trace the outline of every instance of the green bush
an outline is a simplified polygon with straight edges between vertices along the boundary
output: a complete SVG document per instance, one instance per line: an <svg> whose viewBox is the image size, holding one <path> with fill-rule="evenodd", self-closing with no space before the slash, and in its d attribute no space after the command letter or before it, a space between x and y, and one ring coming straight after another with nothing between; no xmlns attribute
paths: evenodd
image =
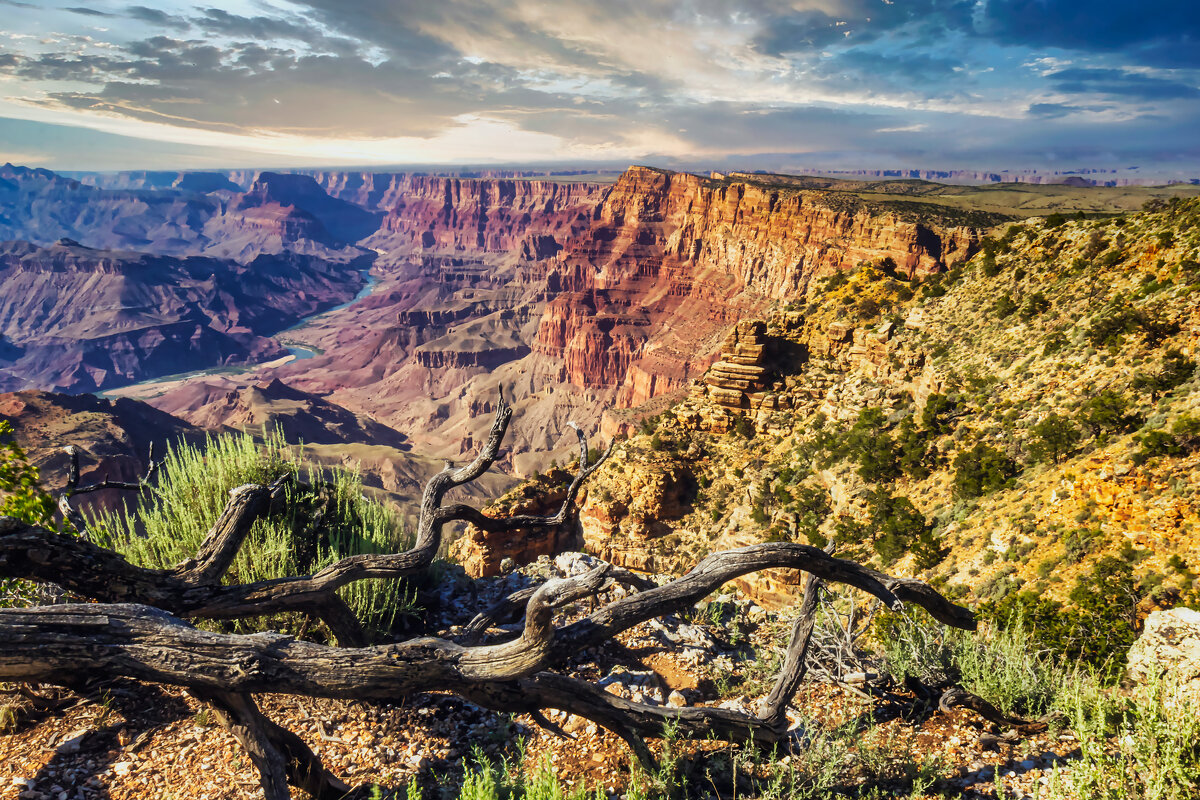
<svg viewBox="0 0 1200 800"><path fill-rule="evenodd" d="M1051 660L1031 647L1028 634L1020 617L1005 626L986 626L975 634L935 623L923 609L907 613L884 612L878 616L872 631L872 638L881 649L882 668L900 682L911 676L935 685L950 681L983 698L1007 714L1037 717L1053 708L1067 681Z"/></svg>
<svg viewBox="0 0 1200 800"><path fill-rule="evenodd" d="M955 470L954 493L957 497L966 499L978 497L1000 488L1007 487L1020 470L1016 462L1000 451L984 443L977 443L969 450L958 452L953 464Z"/></svg>
<svg viewBox="0 0 1200 800"><path fill-rule="evenodd" d="M1136 636L1137 606L1141 593L1133 578L1132 567L1126 560L1113 556L1106 556L1098 561L1090 572L1080 576L1069 595L1069 605L1029 592L1013 592L997 600L984 603L979 608L980 616L1002 629L1019 621L1032 646L1062 661L1082 663L1110 678L1116 678L1124 667L1126 655Z"/></svg>
<svg viewBox="0 0 1200 800"><path fill-rule="evenodd" d="M1077 426L1068 418L1053 412L1036 424L1030 429L1031 437L1028 447L1033 462L1046 461L1057 463L1071 451L1081 438L1081 434Z"/></svg>
<svg viewBox="0 0 1200 800"><path fill-rule="evenodd" d="M1013 314L1018 309L1018 305L1009 294L1004 294L999 297L993 305L992 309L998 319L1003 319Z"/></svg>
<svg viewBox="0 0 1200 800"><path fill-rule="evenodd" d="M395 514L382 504L365 498L359 474L337 469L328 480L304 467L278 434L270 435L260 444L247 434L225 434L209 438L203 448L181 443L166 454L156 486L147 499L120 512L98 512L89 523L95 541L143 567L167 569L192 556L226 504L231 489L249 483L268 484L285 475L294 478L286 484L284 501L255 523L225 578L227 583L245 583L309 574L342 557L366 553L397 552L412 546L411 535L401 530ZM367 580L349 584L338 592L370 630L380 636L386 634L407 598L401 581ZM236 630L262 630L290 623L288 619L269 618L235 623Z"/></svg>
<svg viewBox="0 0 1200 800"><path fill-rule="evenodd" d="M906 418L898 428L896 440L899 468L908 476L916 480L921 480L927 477L931 472L930 465L934 458L934 454L926 438L925 432L917 429L911 418Z"/></svg>
<svg viewBox="0 0 1200 800"><path fill-rule="evenodd" d="M1148 392L1153 400L1157 400L1161 395L1189 381L1196 373L1197 363L1183 354L1177 349L1171 347L1164 355L1159 369L1152 372L1141 371L1135 375L1131 384L1132 390Z"/></svg>
<svg viewBox="0 0 1200 800"><path fill-rule="evenodd" d="M952 425L952 416L956 407L955 402L944 394L935 393L928 396L922 413L921 424L925 429L936 435L943 435L950 432Z"/></svg>
<svg viewBox="0 0 1200 800"><path fill-rule="evenodd" d="M889 566L909 552L913 552L918 566L923 569L931 568L944 559L946 552L932 532L931 527L925 518L907 497L891 495L884 487L878 487L871 495L869 503L869 527L872 546L885 566Z"/></svg>
<svg viewBox="0 0 1200 800"><path fill-rule="evenodd" d="M41 487L38 469L30 462L26 453L15 440L15 432L8 420L0 420L0 491L4 497L0 505L0 515L12 517L33 525L53 528L54 502L50 495ZM0 579L0 607L21 607L38 604L42 593L42 587L30 581L15 579Z"/></svg>
<svg viewBox="0 0 1200 800"><path fill-rule="evenodd" d="M1179 456L1200 450L1200 417L1193 417L1189 415L1182 415L1174 422L1170 431L1156 430L1133 437L1138 447L1131 455L1131 460L1136 464L1140 465L1152 458L1163 456Z"/></svg>
<svg viewBox="0 0 1200 800"><path fill-rule="evenodd" d="M865 480L872 482L889 481L899 476L899 469L895 444L885 430L887 424L885 414L879 408L864 408L856 421L842 438L835 451L837 456L855 461L858 465L857 473Z"/></svg>
<svg viewBox="0 0 1200 800"><path fill-rule="evenodd" d="M1081 421L1096 435L1106 432L1126 433L1139 427L1145 420L1140 414L1130 411L1130 402L1121 394L1108 388L1086 401L1081 408Z"/></svg>
<svg viewBox="0 0 1200 800"><path fill-rule="evenodd" d="M1050 302L1042 292L1036 292L1029 297L1021 308L1020 313L1021 318L1025 320L1029 320L1047 311L1050 307Z"/></svg>
<svg viewBox="0 0 1200 800"><path fill-rule="evenodd" d="M42 488L38 469L30 462L26 453L15 440L15 431L8 420L0 420L0 494L4 495L0 507L0 515L14 517L30 524L52 527L55 504L53 498Z"/></svg>

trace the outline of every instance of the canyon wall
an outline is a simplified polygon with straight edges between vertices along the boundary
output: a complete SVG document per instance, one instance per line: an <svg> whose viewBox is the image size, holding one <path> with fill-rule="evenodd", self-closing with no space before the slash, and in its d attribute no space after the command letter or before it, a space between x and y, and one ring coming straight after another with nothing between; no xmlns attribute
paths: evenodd
<svg viewBox="0 0 1200 800"><path fill-rule="evenodd" d="M373 246L406 251L432 251L473 254L501 253L519 256L525 260L535 260L555 255L571 237L587 228L594 210L609 187L588 183L562 183L534 180L467 179L443 177L416 176L407 179L407 185L386 208L379 232L370 241Z"/></svg>
<svg viewBox="0 0 1200 800"><path fill-rule="evenodd" d="M925 276L967 259L979 242L981 231L965 226L910 219L910 215L839 192L797 189L632 167L621 178L599 206L587 231L577 234L547 267L546 286L553 299L546 307L533 348L537 354L560 362L562 379L582 387L616 387L615 405L627 408L682 387L711 364L726 331L737 320L774 302L800 298L811 279L865 263L890 259L902 275Z"/></svg>

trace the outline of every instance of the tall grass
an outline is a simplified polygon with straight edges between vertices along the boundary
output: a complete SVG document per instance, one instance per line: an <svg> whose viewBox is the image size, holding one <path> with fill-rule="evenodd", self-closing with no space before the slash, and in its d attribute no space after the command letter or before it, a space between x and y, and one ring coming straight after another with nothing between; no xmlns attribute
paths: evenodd
<svg viewBox="0 0 1200 800"><path fill-rule="evenodd" d="M894 638L882 639L884 668L901 677L911 675L926 678L950 675L962 686L1009 713L1032 717L1056 711L1079 744L1079 758L1056 771L1044 797L1067 800L1126 800L1180 800L1200 798L1200 699L1194 691L1161 679L1128 691L1113 684L1113 670L1060 659L1036 651L1021 619L1015 619L1005 627L969 635L908 616L889 620L886 626Z"/></svg>
<svg viewBox="0 0 1200 800"><path fill-rule="evenodd" d="M466 769L457 800L603 800L604 794L598 790L590 790L584 786L568 787L559 780L547 757L530 771L526 771L523 766L524 748L519 746L517 754L513 758L496 762L487 758L478 749L474 755L474 764Z"/></svg>
<svg viewBox="0 0 1200 800"><path fill-rule="evenodd" d="M276 431L258 441L246 434L222 434L208 438L201 447L182 443L167 452L156 486L136 504L115 512L99 511L88 522L98 544L118 551L133 563L150 568L168 568L193 555L225 506L232 488L249 483L268 484L285 475L297 479L286 482L284 501L255 523L225 578L227 583L245 583L310 573L340 558L365 553L396 552L411 546L412 535L402 530L392 509L365 496L359 473L337 469L324 476L304 466L299 456ZM398 611L411 604L404 582L369 580L350 584L338 592L375 635L387 633ZM237 630L259 630L287 622L277 617L234 625Z"/></svg>
<svg viewBox="0 0 1200 800"><path fill-rule="evenodd" d="M1097 681L1071 683L1064 693L1061 708L1067 715L1069 727L1079 741L1080 758L1067 769L1057 770L1047 790L1046 798L1088 798L1092 800L1123 800L1134 797L1143 800L1183 800L1200 797L1200 698L1170 681L1156 680L1128 695L1105 688Z"/></svg>
<svg viewBox="0 0 1200 800"><path fill-rule="evenodd" d="M1051 711L1067 683L1080 678L1072 671L1066 670L1049 656L1034 649L1022 621L1017 618L1004 628L991 628L973 633L934 624L923 611L886 615L877 625L874 636L881 653L884 670L899 680L912 676L931 683L952 682L990 702L1006 714L1036 717Z"/></svg>

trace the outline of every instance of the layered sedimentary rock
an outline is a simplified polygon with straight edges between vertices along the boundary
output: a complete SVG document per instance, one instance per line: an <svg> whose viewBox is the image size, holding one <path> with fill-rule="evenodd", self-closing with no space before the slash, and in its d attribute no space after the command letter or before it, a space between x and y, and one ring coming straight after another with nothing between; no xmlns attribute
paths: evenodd
<svg viewBox="0 0 1200 800"><path fill-rule="evenodd" d="M211 255L248 261L263 253L306 252L343 260L353 259L361 253L348 245L375 232L382 215L328 195L310 176L263 172L245 190L219 173L147 173L119 175L91 186L43 169L30 169L7 164L0 167L0 240L26 240L45 245L65 237L98 249L124 249L172 255Z"/></svg>
<svg viewBox="0 0 1200 800"><path fill-rule="evenodd" d="M407 189L398 193L381 221L380 231L372 240L372 244L394 250L485 253L504 253L529 259L542 258L557 252L570 237L587 226L593 210L608 190L604 185L584 183L562 183L532 180L470 180L458 178L419 176L407 179Z"/></svg>
<svg viewBox="0 0 1200 800"><path fill-rule="evenodd" d="M723 346L720 357L694 385L691 394L698 411L691 427L721 433L728 431L736 418L763 407L770 397L768 389L782 390L783 385L774 374L772 361L776 351L781 349L776 341L767 337L765 322L758 320L746 320L736 325Z"/></svg>
<svg viewBox="0 0 1200 800"><path fill-rule="evenodd" d="M452 545L451 552L470 576L479 577L499 574L504 560L511 559L516 566L532 563L541 555L552 555L581 547L582 542L577 519L571 516L562 526L541 530L516 530L492 534L470 525L463 536ZM562 505L573 475L564 469L554 468L530 481L523 483L483 510L488 516L505 517L520 515L554 515Z"/></svg>
<svg viewBox="0 0 1200 800"><path fill-rule="evenodd" d="M728 325L774 301L797 296L813 278L868 261L891 260L901 272L921 276L964 260L973 252L981 233L966 226L915 221L903 213L835 192L701 177L634 166L627 171L607 195L588 231L575 237L551 263L546 277L547 289L555 295L544 313L534 350L561 363L561 377L581 387L615 387L617 405L633 405L681 387L708 367Z"/></svg>
<svg viewBox="0 0 1200 800"><path fill-rule="evenodd" d="M76 391L90 391L129 383L149 377L224 364L259 361L284 355L283 347L267 337L304 316L351 298L363 281L356 271L316 258L286 253L278 256L261 255L248 264L213 258L175 258L139 253L90 249L68 239L46 248L19 241L0 245L0 388L66 388Z"/></svg>

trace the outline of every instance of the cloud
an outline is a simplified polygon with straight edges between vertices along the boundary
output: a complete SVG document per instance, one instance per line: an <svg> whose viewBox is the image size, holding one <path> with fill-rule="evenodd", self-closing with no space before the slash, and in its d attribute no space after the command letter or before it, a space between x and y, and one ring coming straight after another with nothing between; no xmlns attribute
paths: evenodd
<svg viewBox="0 0 1200 800"><path fill-rule="evenodd" d="M1053 82L1053 87L1058 91L1073 94L1090 93L1133 98L1148 101L1200 97L1200 88L1190 84L1117 69L1093 68L1083 68L1075 67L1048 73L1043 77Z"/></svg>
<svg viewBox="0 0 1200 800"><path fill-rule="evenodd" d="M111 17L116 15L94 9L85 7L67 7L62 10L64 11L78 15L100 17Z"/></svg>
<svg viewBox="0 0 1200 800"><path fill-rule="evenodd" d="M125 12L126 16L146 23L164 28L178 30L185 30L190 27L190 23L184 18L168 14L162 10L138 5L126 7Z"/></svg>
<svg viewBox="0 0 1200 800"><path fill-rule="evenodd" d="M989 0L981 5L980 34L1010 44L1043 47L1054 47L1085 52L1120 52L1142 64L1167 67L1200 67L1200 16L1194 3L1184 0L1087 0Z"/></svg>
<svg viewBox="0 0 1200 800"><path fill-rule="evenodd" d="M1104 123L1115 148L1150 121L1174 135L1200 101L1196 71L1159 69L1163 48L1193 41L1196 25L1163 0L1148 0L1148 11L1167 10L1169 20L1124 22L1132 15L1111 0L1088 4L1088 15L1066 0L612 0L607 2L519 0L292 0L287 5L219 0L201 6L182 0L170 5L108 5L130 23L91 40L80 39L90 7L39 11L38 38L0 43L0 85L13 102L82 120L125 120L269 141L393 140L479 142L479 132L514 131L530 147L540 144L565 152L800 153L853 147L864 153L949 152L961 138L977 151L1008 146L1015 136L1055 136L1080 121ZM501 159L507 142L495 141Z"/></svg>

